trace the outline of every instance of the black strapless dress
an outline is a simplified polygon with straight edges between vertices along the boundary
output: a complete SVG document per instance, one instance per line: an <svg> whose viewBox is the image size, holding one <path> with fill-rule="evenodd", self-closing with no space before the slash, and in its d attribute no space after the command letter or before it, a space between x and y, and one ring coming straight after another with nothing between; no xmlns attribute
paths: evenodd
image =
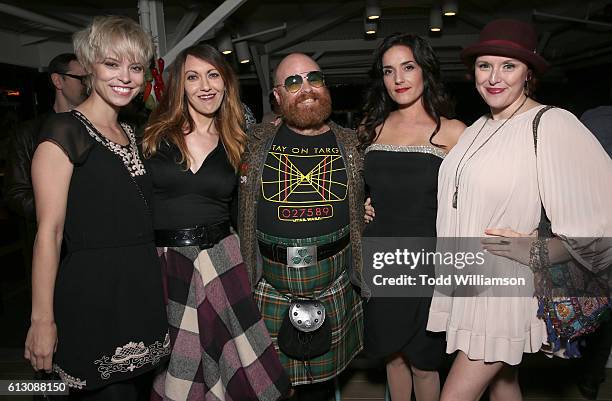
<svg viewBox="0 0 612 401"><path fill-rule="evenodd" d="M366 149L364 177L376 212L375 220L368 224L364 232L364 236L375 237L436 237L437 191L438 170L445 154L439 149L432 146L402 146L374 144ZM426 328L431 298L372 298L364 306L364 352L370 358L385 358L399 353L403 354L411 365L422 370L435 370L439 368L445 355L445 341L442 333L427 332Z"/></svg>

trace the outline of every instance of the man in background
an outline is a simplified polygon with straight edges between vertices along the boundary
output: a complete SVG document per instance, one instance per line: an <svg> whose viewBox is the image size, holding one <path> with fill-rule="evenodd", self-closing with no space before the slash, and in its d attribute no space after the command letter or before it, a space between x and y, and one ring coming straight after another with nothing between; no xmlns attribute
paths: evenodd
<svg viewBox="0 0 612 401"><path fill-rule="evenodd" d="M73 53L65 53L54 57L50 62L48 68L49 78L55 93L53 106L50 111L25 122L18 126L8 146L7 163L4 181L5 185L4 192L5 200L9 209L21 217L23 221L20 228L24 248L23 252L28 272L31 267L31 256L36 229L36 216L31 178L31 162L37 144L39 132L48 116L52 114L70 111L84 101L86 92L84 82L87 74Z"/></svg>
<svg viewBox="0 0 612 401"><path fill-rule="evenodd" d="M612 105L607 105L605 106L601 106L585 111L580 120L594 135L599 141L610 157L612 157Z"/></svg>
<svg viewBox="0 0 612 401"><path fill-rule="evenodd" d="M584 338L586 345L582 353L584 355L577 361L578 365L578 387L582 395L586 398L592 400L597 399L600 384L606 379L606 364L608 360L612 346L612 321L609 319L603 322L598 330ZM579 120L588 128L599 141L606 152L612 158L612 106L607 105L597 107L586 111Z"/></svg>

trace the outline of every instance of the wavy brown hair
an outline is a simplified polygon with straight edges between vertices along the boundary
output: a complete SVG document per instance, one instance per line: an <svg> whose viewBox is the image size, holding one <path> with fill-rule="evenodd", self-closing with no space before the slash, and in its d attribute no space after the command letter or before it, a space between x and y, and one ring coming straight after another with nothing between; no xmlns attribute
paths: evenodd
<svg viewBox="0 0 612 401"><path fill-rule="evenodd" d="M185 135L195 130L195 123L188 111L188 103L184 88L185 80L184 67L187 56L192 56L209 63L218 70L225 84L225 93L221 104L214 117L214 123L231 164L237 172L247 137L242 127L244 119L244 112L239 96L239 85L235 74L220 52L212 46L205 44L201 44L186 48L179 54L169 70L169 77L166 92L157 108L152 113L144 133L142 144L144 156L148 158L154 155L163 141L178 146L181 156L179 163L189 168L191 156L186 144Z"/></svg>

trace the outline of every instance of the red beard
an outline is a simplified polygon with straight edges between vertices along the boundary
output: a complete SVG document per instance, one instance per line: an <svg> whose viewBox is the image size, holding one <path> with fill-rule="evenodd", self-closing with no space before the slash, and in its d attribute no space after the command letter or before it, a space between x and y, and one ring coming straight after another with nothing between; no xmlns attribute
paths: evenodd
<svg viewBox="0 0 612 401"><path fill-rule="evenodd" d="M324 124L331 114L331 100L328 89L324 88L319 93L315 92L301 92L291 100L290 95L282 99L280 105L283 118L288 125L300 129L308 129L317 128ZM315 103L303 104L299 103L307 99L314 99Z"/></svg>

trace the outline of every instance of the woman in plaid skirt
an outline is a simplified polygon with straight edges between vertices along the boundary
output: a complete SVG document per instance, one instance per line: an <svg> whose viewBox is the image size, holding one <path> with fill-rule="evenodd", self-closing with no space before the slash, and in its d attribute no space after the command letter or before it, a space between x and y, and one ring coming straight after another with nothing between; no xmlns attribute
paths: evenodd
<svg viewBox="0 0 612 401"><path fill-rule="evenodd" d="M168 368L155 380L153 400L277 400L289 391L289 381L279 361L258 309L253 300L247 275L240 253L238 237L230 231L230 226L235 226L235 216L232 212L237 186L236 172L246 139L242 126L244 113L238 94L238 83L231 68L216 49L205 44L186 48L171 67L167 93L153 114L144 135L143 147L154 182L154 220L156 243L163 268L172 351Z"/></svg>

